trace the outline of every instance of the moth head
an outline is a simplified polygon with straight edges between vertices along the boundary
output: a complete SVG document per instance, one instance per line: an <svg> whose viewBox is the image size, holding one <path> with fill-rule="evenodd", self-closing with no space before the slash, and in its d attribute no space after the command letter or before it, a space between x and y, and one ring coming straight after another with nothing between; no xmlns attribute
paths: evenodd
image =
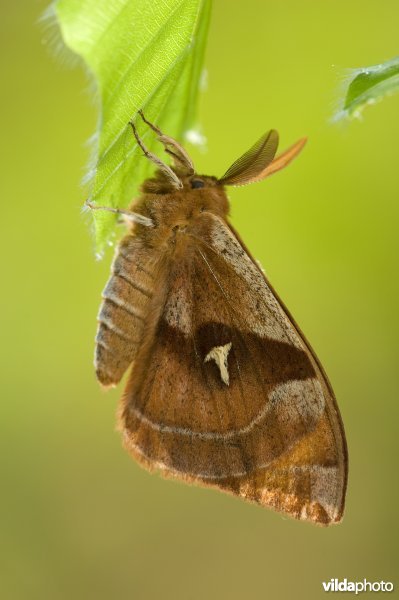
<svg viewBox="0 0 399 600"><path fill-rule="evenodd" d="M262 180L285 167L299 154L306 142L306 138L301 139L283 153L276 157L279 139L278 132L272 129L265 133L253 146L231 165L224 175L218 180L218 184L224 186L242 186Z"/></svg>
<svg viewBox="0 0 399 600"><path fill-rule="evenodd" d="M151 129L157 133L157 138L163 145L165 151L172 160L172 165L168 165L146 149L136 130L135 125L131 122L132 128L137 142L147 157L158 167L154 177L146 180L140 188L145 195L149 194L154 200L147 199L151 204L151 219L156 222L160 221L154 214L154 210L160 210L163 218L166 213L185 212L190 215L194 215L209 211L225 217L229 211L229 203L224 190L225 186L239 186L249 184L263 179L287 166L299 153L306 142L305 138L301 139L287 150L276 157L279 138L276 130L269 130L245 153L231 165L224 175L220 178L198 174L190 157L184 148L174 139L162 133L159 128L148 121L140 111L141 118ZM167 197L167 202L160 202L162 196ZM153 197L158 196L158 201Z"/></svg>
<svg viewBox="0 0 399 600"><path fill-rule="evenodd" d="M212 211L225 216L229 213L229 208L228 201L222 186L220 186L217 178L213 176L203 175L195 172L182 178L184 185L184 191L185 197L199 212Z"/></svg>

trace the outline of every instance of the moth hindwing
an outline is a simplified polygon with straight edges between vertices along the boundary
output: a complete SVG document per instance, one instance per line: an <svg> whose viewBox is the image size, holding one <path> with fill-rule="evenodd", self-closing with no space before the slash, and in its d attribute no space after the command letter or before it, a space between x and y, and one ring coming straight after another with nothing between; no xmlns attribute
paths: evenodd
<svg viewBox="0 0 399 600"><path fill-rule="evenodd" d="M130 375L119 408L119 425L126 448L145 467L194 483L210 486L275 509L296 518L326 525L339 522L343 514L347 475L347 451L343 426L332 389L316 356L260 269L228 221L229 204L224 189L224 185L241 185L262 179L284 167L298 154L304 144L304 139L276 158L278 139L276 131L269 131L220 178L198 175L183 147L142 118L153 129L173 160L172 168L147 151L134 125L133 130L138 144L158 168L154 177L144 182L141 195L124 214L129 220L129 232L119 245L100 308L95 360L97 377L104 386L117 384L131 365Z"/></svg>

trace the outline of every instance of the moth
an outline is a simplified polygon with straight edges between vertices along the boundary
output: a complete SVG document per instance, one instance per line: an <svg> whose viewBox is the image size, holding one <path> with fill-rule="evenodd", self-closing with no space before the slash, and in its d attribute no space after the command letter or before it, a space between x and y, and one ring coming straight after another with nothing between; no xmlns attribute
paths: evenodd
<svg viewBox="0 0 399 600"><path fill-rule="evenodd" d="M96 376L103 386L115 386L128 368L132 367L117 416L126 450L145 467L185 481L216 488L299 519L327 526L342 520L347 479L347 448L342 421L330 383L311 346L229 221L229 202L224 188L258 182L287 166L302 149L306 140L302 139L277 157L278 132L269 130L219 178L198 174L187 152L176 140L166 135L140 113L144 122L157 136L172 160L172 167L147 150L132 121L132 128L138 145L157 168L155 175L143 183L140 196L127 211L95 206L124 214L129 224L129 231L118 245L98 317L95 357Z"/></svg>

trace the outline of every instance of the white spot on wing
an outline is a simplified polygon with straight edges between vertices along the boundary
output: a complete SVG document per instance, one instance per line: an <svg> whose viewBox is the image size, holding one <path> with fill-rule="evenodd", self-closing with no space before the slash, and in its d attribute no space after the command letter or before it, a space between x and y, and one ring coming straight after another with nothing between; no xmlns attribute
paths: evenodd
<svg viewBox="0 0 399 600"><path fill-rule="evenodd" d="M227 385L229 385L228 359L228 355L232 346L231 342L223 346L217 346L212 349L207 355L204 360L205 363L211 361L209 360L214 360L220 371L220 375L223 382Z"/></svg>

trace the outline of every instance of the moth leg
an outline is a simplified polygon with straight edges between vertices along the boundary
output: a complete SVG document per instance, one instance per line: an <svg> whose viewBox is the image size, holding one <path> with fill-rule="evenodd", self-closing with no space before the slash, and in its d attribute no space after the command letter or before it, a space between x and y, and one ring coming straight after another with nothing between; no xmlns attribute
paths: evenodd
<svg viewBox="0 0 399 600"><path fill-rule="evenodd" d="M193 174L195 171L194 166L190 157L181 145L173 138L164 134L158 127L147 120L144 115L141 109L139 113L144 123L148 125L156 134L157 132L158 139L164 146L165 150L173 159L176 166L183 166L187 170L188 174Z"/></svg>
<svg viewBox="0 0 399 600"><path fill-rule="evenodd" d="M149 227L153 227L154 225L153 220L138 213L137 213L122 209L105 206L98 206L89 200L86 199L85 206L92 210L103 210L117 214L122 215L133 221Z"/></svg>
<svg viewBox="0 0 399 600"><path fill-rule="evenodd" d="M145 156L151 161L158 166L159 169L168 177L171 182L177 189L182 189L183 185L179 178L174 171L154 154L148 150L139 136L133 121L130 121L130 125L131 125L134 136L138 144L142 150Z"/></svg>

